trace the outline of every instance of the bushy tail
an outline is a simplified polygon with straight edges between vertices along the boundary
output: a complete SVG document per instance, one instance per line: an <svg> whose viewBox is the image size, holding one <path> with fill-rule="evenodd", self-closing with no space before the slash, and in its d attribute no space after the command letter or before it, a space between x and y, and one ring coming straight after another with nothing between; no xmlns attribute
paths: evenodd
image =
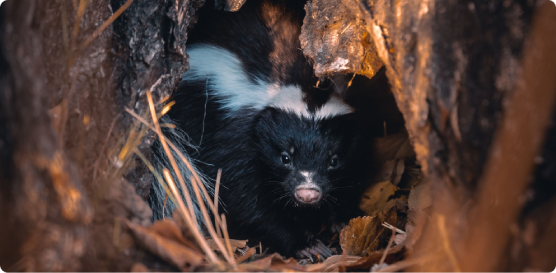
<svg viewBox="0 0 556 273"><path fill-rule="evenodd" d="M209 179L199 172L191 158L187 152L186 147L197 149L191 143L189 138L185 132L178 127L174 128L163 128L162 131L167 140L173 143L181 153L191 164L203 183L212 199L214 195L214 188L213 183L210 183ZM170 217L176 206L167 195L167 193L159 181L155 179L152 184L150 193L147 201L153 212L153 221L161 219L164 217ZM169 159L160 142L158 140L153 146L153 164L160 175L165 167L169 170L183 199L186 204L182 189L178 182L179 181L170 163ZM193 175L185 163L181 160L179 155L175 151L171 149L175 160L179 170L184 179L186 185L193 201L194 209L198 221L201 225L204 223L197 200L194 193L191 181ZM159 121L162 123L173 124L170 118L165 116ZM165 199L166 203L164 208Z"/></svg>

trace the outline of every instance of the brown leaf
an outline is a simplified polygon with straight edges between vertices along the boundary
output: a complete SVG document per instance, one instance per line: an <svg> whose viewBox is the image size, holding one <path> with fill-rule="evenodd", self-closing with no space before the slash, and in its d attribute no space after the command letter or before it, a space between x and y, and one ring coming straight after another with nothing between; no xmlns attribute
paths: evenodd
<svg viewBox="0 0 556 273"><path fill-rule="evenodd" d="M360 202L359 207L368 216L375 216L377 213L390 210L396 203L396 199L388 200L398 189L398 188L388 181L384 181L372 185L368 188L367 188L362 197Z"/></svg>
<svg viewBox="0 0 556 273"><path fill-rule="evenodd" d="M362 258L358 256L340 255L336 255L327 259L322 263L312 264L305 266L305 270L313 272L336 272L340 271L340 268L348 266L354 264Z"/></svg>
<svg viewBox="0 0 556 273"><path fill-rule="evenodd" d="M159 221L149 228L145 228L139 225L126 221L128 225L139 244L157 256L180 269L185 268L189 266L194 267L199 266L203 262L204 256L195 250L183 244L183 241L178 234L174 233L177 226L171 224L171 221L166 220L164 221Z"/></svg>
<svg viewBox="0 0 556 273"><path fill-rule="evenodd" d="M294 258L290 258L286 260L283 259L282 256L275 252L274 254L263 259L258 260L250 263L244 264L240 264L238 267L238 271L247 271L251 272L256 271L289 271L293 270L298 271L305 271L305 269L301 266L298 263Z"/></svg>
<svg viewBox="0 0 556 273"><path fill-rule="evenodd" d="M350 224L343 229L340 235L340 244L344 254L349 255L361 256L366 253L370 253L378 249L379 245L386 239L387 241L390 237L391 231L381 225L384 221L394 225L397 223L397 212L393 209L384 213L380 213L374 217L364 216L366 217L360 217L350 220ZM384 234L386 230L387 235Z"/></svg>
<svg viewBox="0 0 556 273"><path fill-rule="evenodd" d="M248 241L249 240L236 240L230 239L230 244L232 248L232 252L234 252L239 248L244 248L246 245ZM216 244L214 239L208 239L206 240L209 246L212 250L220 250ZM220 239L225 245L225 239L221 238Z"/></svg>
<svg viewBox="0 0 556 273"><path fill-rule="evenodd" d="M432 200L430 194L430 187L429 183L425 183L425 180L424 180L411 190L408 200L408 205L410 209L418 210L422 210L432 205Z"/></svg>
<svg viewBox="0 0 556 273"><path fill-rule="evenodd" d="M165 219L163 220L155 221L149 228L150 231L154 232L163 237L180 243L188 247L197 251L197 252L201 252L201 250L198 246L194 238L188 238L184 237L182 231L178 226L173 219Z"/></svg>
<svg viewBox="0 0 556 273"><path fill-rule="evenodd" d="M174 211L171 218L175 223L181 231L185 239L196 244L197 244L195 237L192 232L191 232L184 219L183 216L179 210L174 210Z"/></svg>
<svg viewBox="0 0 556 273"><path fill-rule="evenodd" d="M356 262L346 266L346 271L363 270L368 270L374 265L379 263L384 253L384 249L380 251L376 251L372 252L367 256L360 259ZM397 245L391 248L390 248L386 256L384 262L389 264L398 261L402 253L403 245Z"/></svg>

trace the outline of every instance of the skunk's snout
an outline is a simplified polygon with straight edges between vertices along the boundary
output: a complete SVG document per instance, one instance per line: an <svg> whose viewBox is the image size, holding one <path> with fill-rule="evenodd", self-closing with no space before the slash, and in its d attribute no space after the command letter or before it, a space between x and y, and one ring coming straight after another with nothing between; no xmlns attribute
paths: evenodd
<svg viewBox="0 0 556 273"><path fill-rule="evenodd" d="M308 204L312 204L316 203L320 201L322 197L322 192L319 186L314 182L315 178L315 173L306 171L302 171L298 173L302 176L298 178L303 182L298 186L296 187L295 192L295 196L296 200L302 203Z"/></svg>
<svg viewBox="0 0 556 273"><path fill-rule="evenodd" d="M316 202L320 201L322 195L319 189L317 188L308 188L300 186L296 189L295 196L295 198L300 202L308 204L318 203Z"/></svg>

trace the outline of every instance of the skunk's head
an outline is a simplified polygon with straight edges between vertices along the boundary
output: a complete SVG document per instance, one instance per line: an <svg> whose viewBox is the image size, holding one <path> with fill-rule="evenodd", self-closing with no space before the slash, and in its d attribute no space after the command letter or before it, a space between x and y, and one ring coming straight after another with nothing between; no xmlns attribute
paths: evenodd
<svg viewBox="0 0 556 273"><path fill-rule="evenodd" d="M340 189L348 188L351 181L347 181L350 162L354 153L354 145L357 141L351 114L332 116L325 118L316 118L273 107L267 107L256 118L254 130L254 140L259 150L261 158L271 177L266 183L270 183L273 187L271 195L275 200L295 206L311 206L318 207L324 202L335 203L335 194Z"/></svg>

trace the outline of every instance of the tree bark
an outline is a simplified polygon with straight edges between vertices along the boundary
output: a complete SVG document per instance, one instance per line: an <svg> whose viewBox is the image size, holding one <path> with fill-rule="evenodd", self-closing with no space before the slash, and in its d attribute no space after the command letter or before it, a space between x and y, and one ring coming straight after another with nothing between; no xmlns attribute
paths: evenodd
<svg viewBox="0 0 556 273"><path fill-rule="evenodd" d="M1 6L1 59L0 79L3 87L0 91L0 210L7 224L0 227L0 266L5 270L26 271L74 271L81 270L104 271L128 271L137 256L146 254L134 247L122 226L121 218L145 225L150 223L151 211L143 200L150 188L151 179L144 168L131 169L134 185L121 178L105 174L104 169L115 162L111 156L115 150L120 149L133 119L124 112L125 106L141 114L145 109L144 93L150 89L157 100L169 94L177 87L182 73L188 69L185 48L188 26L194 21L196 9L203 1L144 0L126 1L113 0L71 1L47 0L9 0ZM119 18L88 45L83 43L123 5L129 2L130 6ZM146 138L140 147L147 152L152 141Z"/></svg>

